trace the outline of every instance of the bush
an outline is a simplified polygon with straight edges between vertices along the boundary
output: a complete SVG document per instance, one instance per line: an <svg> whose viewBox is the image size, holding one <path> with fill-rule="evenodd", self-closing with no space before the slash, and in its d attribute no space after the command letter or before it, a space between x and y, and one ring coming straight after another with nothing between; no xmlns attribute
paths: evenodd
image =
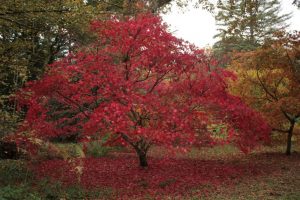
<svg viewBox="0 0 300 200"><path fill-rule="evenodd" d="M51 143L47 143L47 142L39 146L37 153L34 157L34 160L39 160L37 161L44 160L60 159L64 159L66 156L64 152L62 151L57 147Z"/></svg>
<svg viewBox="0 0 300 200"><path fill-rule="evenodd" d="M54 143L55 146L60 150L64 157L64 159L75 158L83 158L85 157L85 153L84 153L81 145L80 144L72 143Z"/></svg>
<svg viewBox="0 0 300 200"><path fill-rule="evenodd" d="M86 151L86 154L87 156L97 158L107 156L108 154L112 149L111 147L107 147L103 146L101 142L95 141L91 142L87 145Z"/></svg>
<svg viewBox="0 0 300 200"><path fill-rule="evenodd" d="M22 182L26 182L31 180L33 176L33 173L29 169L24 161L18 160L1 160L0 163L0 186L13 184Z"/></svg>
<svg viewBox="0 0 300 200"><path fill-rule="evenodd" d="M85 157L85 155L82 149L81 145L73 143L55 143L45 142L38 146L37 154L35 155L31 155L31 159L35 161L50 160L57 159L61 159L66 160L72 158L81 158Z"/></svg>
<svg viewBox="0 0 300 200"><path fill-rule="evenodd" d="M60 199L65 196L62 184L61 183L57 181L57 182L50 181L46 178L42 180L41 179L37 186L38 192L43 195L43 199L54 199L52 200Z"/></svg>
<svg viewBox="0 0 300 200"><path fill-rule="evenodd" d="M13 186L7 185L9 186L1 187L0 188L0 199L3 200L40 200L42 199L39 195L38 193L30 191L30 187L26 185Z"/></svg>
<svg viewBox="0 0 300 200"><path fill-rule="evenodd" d="M42 199L54 199L52 200L61 199L71 200L76 199L100 199L98 198L105 199L110 199L113 194L113 190L109 188L104 188L88 189L90 190L85 189L78 185L74 185L64 186L60 182L56 182L50 181L46 179L43 179L37 186L39 194L43 195L42 196Z"/></svg>

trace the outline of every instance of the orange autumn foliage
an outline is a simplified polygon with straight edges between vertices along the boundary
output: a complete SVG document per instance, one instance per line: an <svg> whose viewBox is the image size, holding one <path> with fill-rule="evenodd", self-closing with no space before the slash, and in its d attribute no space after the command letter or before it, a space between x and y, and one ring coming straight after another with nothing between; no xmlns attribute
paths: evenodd
<svg viewBox="0 0 300 200"><path fill-rule="evenodd" d="M274 39L265 43L262 47L250 52L243 52L235 53L234 58L229 68L237 74L238 80L230 83L230 89L232 93L241 97L246 103L262 113L273 129L273 131L280 133L287 133L287 147L286 154L291 154L291 141L292 137L295 132L295 127L300 125L300 32L296 32L292 34L280 33L276 34Z"/></svg>

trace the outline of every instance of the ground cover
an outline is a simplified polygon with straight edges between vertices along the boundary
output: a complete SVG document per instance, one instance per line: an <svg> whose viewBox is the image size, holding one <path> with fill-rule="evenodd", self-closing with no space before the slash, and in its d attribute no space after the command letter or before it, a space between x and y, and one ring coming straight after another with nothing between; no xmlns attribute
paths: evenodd
<svg viewBox="0 0 300 200"><path fill-rule="evenodd" d="M297 152L290 156L285 156L275 148L263 148L248 155L241 154L233 148L229 146L222 147L206 148L199 150L195 149L187 154L170 154L162 148L156 148L150 153L149 160L149 167L145 169L138 166L135 154L130 152L123 153L121 152L110 154L106 157L78 159L71 162L60 160L52 160L43 162L35 166L36 176L41 180L46 177L51 181L55 182L60 181L63 187L69 187L80 186L86 191L102 191L101 195L106 194L102 196L96 198L113 199L229 199L299 199L300 195L300 156Z"/></svg>

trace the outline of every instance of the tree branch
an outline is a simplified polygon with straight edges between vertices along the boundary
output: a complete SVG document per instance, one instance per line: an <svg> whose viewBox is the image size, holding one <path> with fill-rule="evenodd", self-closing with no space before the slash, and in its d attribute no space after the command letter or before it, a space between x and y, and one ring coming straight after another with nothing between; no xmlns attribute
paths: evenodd
<svg viewBox="0 0 300 200"><path fill-rule="evenodd" d="M8 12L0 13L0 16L11 15L16 15L28 13L38 13L53 12L58 12L60 13L65 12L69 12L72 10L69 8L67 9L61 9L45 10L47 9L43 10L45 9L37 10L26 10L12 11Z"/></svg>
<svg viewBox="0 0 300 200"><path fill-rule="evenodd" d="M151 93L154 89L163 79L171 70L172 72L172 69L170 69L168 70L159 77L158 77L153 85L148 92L149 93Z"/></svg>
<svg viewBox="0 0 300 200"><path fill-rule="evenodd" d="M257 77L259 81L260 84L265 92L271 97L275 100L278 101L277 97L270 92L264 84L259 76L258 68L256 71Z"/></svg>
<svg viewBox="0 0 300 200"><path fill-rule="evenodd" d="M135 148L137 148L137 145L125 134L121 132L117 132L117 134L120 134L122 138L132 146Z"/></svg>
<svg viewBox="0 0 300 200"><path fill-rule="evenodd" d="M272 131L275 131L284 133L288 133L290 131L288 130L284 130L280 129L272 128Z"/></svg>
<svg viewBox="0 0 300 200"><path fill-rule="evenodd" d="M35 30L39 30L35 28L34 28L23 23L21 23L17 21L4 17L1 16L1 13L0 15L0 19L13 23L19 26L20 27L24 27L29 28Z"/></svg>
<svg viewBox="0 0 300 200"><path fill-rule="evenodd" d="M292 123L294 120L290 115L289 117L289 114L285 111L284 110L281 106L280 108L285 117Z"/></svg>
<svg viewBox="0 0 300 200"><path fill-rule="evenodd" d="M58 93L59 95L67 100L77 106L81 113L83 113L84 116L88 119L89 119L89 117L84 111L82 108L82 106L78 103L70 98L64 95L58 91L56 91L57 95Z"/></svg>
<svg viewBox="0 0 300 200"><path fill-rule="evenodd" d="M113 6L114 6L123 10L125 8L123 6L113 3L103 0L99 1L101 2L108 5Z"/></svg>

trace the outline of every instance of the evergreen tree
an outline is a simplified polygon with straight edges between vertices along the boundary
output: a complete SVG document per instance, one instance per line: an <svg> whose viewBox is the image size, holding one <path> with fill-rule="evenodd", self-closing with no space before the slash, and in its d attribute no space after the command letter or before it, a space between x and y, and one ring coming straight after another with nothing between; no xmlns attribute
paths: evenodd
<svg viewBox="0 0 300 200"><path fill-rule="evenodd" d="M298 6L296 7L300 8L300 0L294 0L293 3L293 5Z"/></svg>
<svg viewBox="0 0 300 200"><path fill-rule="evenodd" d="M290 18L290 14L286 14L280 15L280 10L281 6L279 0L219 0L217 4L218 12L215 17L217 24L219 33L215 37L219 39L214 46L215 51L219 54L230 52L234 50L252 50L261 45L265 39L271 37L274 32L285 29L287 26L285 22Z"/></svg>

